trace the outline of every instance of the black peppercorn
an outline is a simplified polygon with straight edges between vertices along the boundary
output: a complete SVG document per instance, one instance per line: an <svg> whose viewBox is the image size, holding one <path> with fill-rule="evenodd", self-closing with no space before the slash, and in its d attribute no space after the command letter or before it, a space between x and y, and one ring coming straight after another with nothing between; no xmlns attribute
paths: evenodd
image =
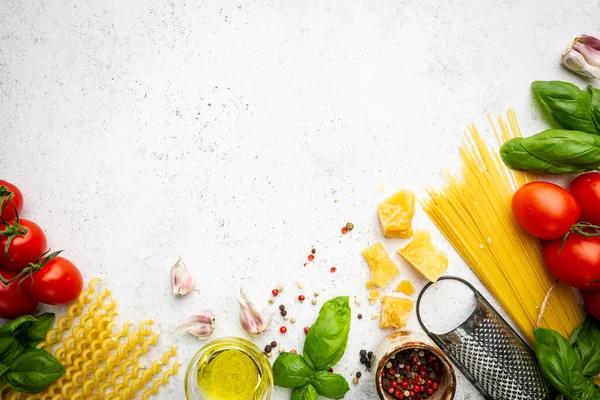
<svg viewBox="0 0 600 400"><path fill-rule="evenodd" d="M287 311L285 310L281 310L281 315L285 317L287 315Z"/></svg>
<svg viewBox="0 0 600 400"><path fill-rule="evenodd" d="M360 362L361 364L365 364L369 361L368 360L366 357L362 356L360 358Z"/></svg>
<svg viewBox="0 0 600 400"><path fill-rule="evenodd" d="M356 377L359 378L362 376L361 372L359 371L357 372L356 373Z"/></svg>
<svg viewBox="0 0 600 400"><path fill-rule="evenodd" d="M371 352L370 350L367 355L369 357L367 358L372 358L373 354L372 350Z"/></svg>
<svg viewBox="0 0 600 400"><path fill-rule="evenodd" d="M273 348L269 345L266 345L264 349L265 353L270 353L272 349Z"/></svg>
<svg viewBox="0 0 600 400"><path fill-rule="evenodd" d="M285 308L285 307L283 304L279 306L280 311L281 310L284 310Z"/></svg>
<svg viewBox="0 0 600 400"><path fill-rule="evenodd" d="M358 319L362 319L363 315L361 314L359 314L357 315Z"/></svg>
<svg viewBox="0 0 600 400"><path fill-rule="evenodd" d="M275 348L277 346L277 342L276 341L272 341L270 345L271 345L271 348Z"/></svg>
<svg viewBox="0 0 600 400"><path fill-rule="evenodd" d="M361 357L366 357L367 355L367 354L366 350L363 349L362 351L361 349L359 353Z"/></svg>

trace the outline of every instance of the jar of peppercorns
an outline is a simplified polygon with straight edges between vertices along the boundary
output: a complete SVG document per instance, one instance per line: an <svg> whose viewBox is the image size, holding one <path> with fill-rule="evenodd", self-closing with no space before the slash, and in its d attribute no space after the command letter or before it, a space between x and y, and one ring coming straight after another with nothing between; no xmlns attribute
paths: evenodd
<svg viewBox="0 0 600 400"><path fill-rule="evenodd" d="M421 333L406 331L396 331L386 336L374 352L373 364L376 368L375 376L377 390L381 400L450 400L454 398L456 387L456 376L453 368L449 360L443 352L433 343L429 337Z"/></svg>

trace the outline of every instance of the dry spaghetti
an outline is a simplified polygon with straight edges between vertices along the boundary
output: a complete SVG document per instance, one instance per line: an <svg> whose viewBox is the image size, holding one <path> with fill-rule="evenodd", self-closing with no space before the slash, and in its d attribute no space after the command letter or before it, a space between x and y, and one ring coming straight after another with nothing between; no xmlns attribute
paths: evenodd
<svg viewBox="0 0 600 400"><path fill-rule="evenodd" d="M67 315L59 319L56 327L49 332L45 341L38 346L53 354L65 366L66 374L40 394L30 395L20 394L6 387L0 391L0 398L8 400L98 400L103 399L122 400L140 397L144 400L157 393L160 387L166 384L171 376L176 374L180 366L178 362L170 363L170 359L176 355L175 345L148 368L143 368L138 359L148 352L158 341L158 333L151 330L152 321L142 322L136 329L132 329L133 324L127 321L120 332L113 333L116 304L110 297L110 291L104 290L94 298L95 286L100 279L93 279L89 285L89 290L83 292L76 303L70 306ZM77 326L72 326L80 316Z"/></svg>
<svg viewBox="0 0 600 400"><path fill-rule="evenodd" d="M536 180L534 175L510 170L504 166L497 152L489 150L473 124L459 150L462 164L460 177L445 171L444 176L448 186L438 189L428 188L430 199L422 201L425 211L496 298L528 338L533 340L533 330L537 325L541 307L547 293L553 285L554 279L545 267L540 254L538 241L522 230L513 217L510 206L513 193L521 186L529 181ZM540 322L542 326L556 330L566 337L581 323L583 318L572 289L563 284L557 284L547 302ZM508 124L499 116L500 135L490 118L499 145L510 138L522 136L514 111L508 110Z"/></svg>

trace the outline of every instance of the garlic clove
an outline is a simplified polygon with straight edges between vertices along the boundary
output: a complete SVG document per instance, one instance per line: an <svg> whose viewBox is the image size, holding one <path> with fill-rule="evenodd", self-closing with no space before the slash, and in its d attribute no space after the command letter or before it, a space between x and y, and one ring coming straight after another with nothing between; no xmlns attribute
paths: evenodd
<svg viewBox="0 0 600 400"><path fill-rule="evenodd" d="M573 72L592 78L600 79L600 40L588 35L583 35L576 38L569 46L562 56L562 61L564 66Z"/></svg>
<svg viewBox="0 0 600 400"><path fill-rule="evenodd" d="M240 305L240 322L243 328L250 334L254 336L258 335L270 328L271 320L270 316L264 309L253 304L244 293L242 289L240 289L240 295L237 299Z"/></svg>
<svg viewBox="0 0 600 400"><path fill-rule="evenodd" d="M176 330L177 331L184 330L193 335L201 339L209 338L214 332L216 325L216 320L213 311L210 309L200 310L199 314L187 317Z"/></svg>
<svg viewBox="0 0 600 400"><path fill-rule="evenodd" d="M176 296L183 296L195 289L195 283L196 285L195 277L190 273L188 268L180 257L174 265L172 266L170 275L171 277L172 293Z"/></svg>

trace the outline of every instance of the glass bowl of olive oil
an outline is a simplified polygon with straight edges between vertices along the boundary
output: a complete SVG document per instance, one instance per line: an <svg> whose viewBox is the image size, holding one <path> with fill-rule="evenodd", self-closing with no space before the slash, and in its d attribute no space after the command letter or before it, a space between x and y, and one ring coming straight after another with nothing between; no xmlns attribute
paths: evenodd
<svg viewBox="0 0 600 400"><path fill-rule="evenodd" d="M185 392L187 400L271 400L273 395L273 377L271 365L265 354L253 343L245 339L234 337L225 337L211 341L199 350L189 363L185 378Z"/></svg>

